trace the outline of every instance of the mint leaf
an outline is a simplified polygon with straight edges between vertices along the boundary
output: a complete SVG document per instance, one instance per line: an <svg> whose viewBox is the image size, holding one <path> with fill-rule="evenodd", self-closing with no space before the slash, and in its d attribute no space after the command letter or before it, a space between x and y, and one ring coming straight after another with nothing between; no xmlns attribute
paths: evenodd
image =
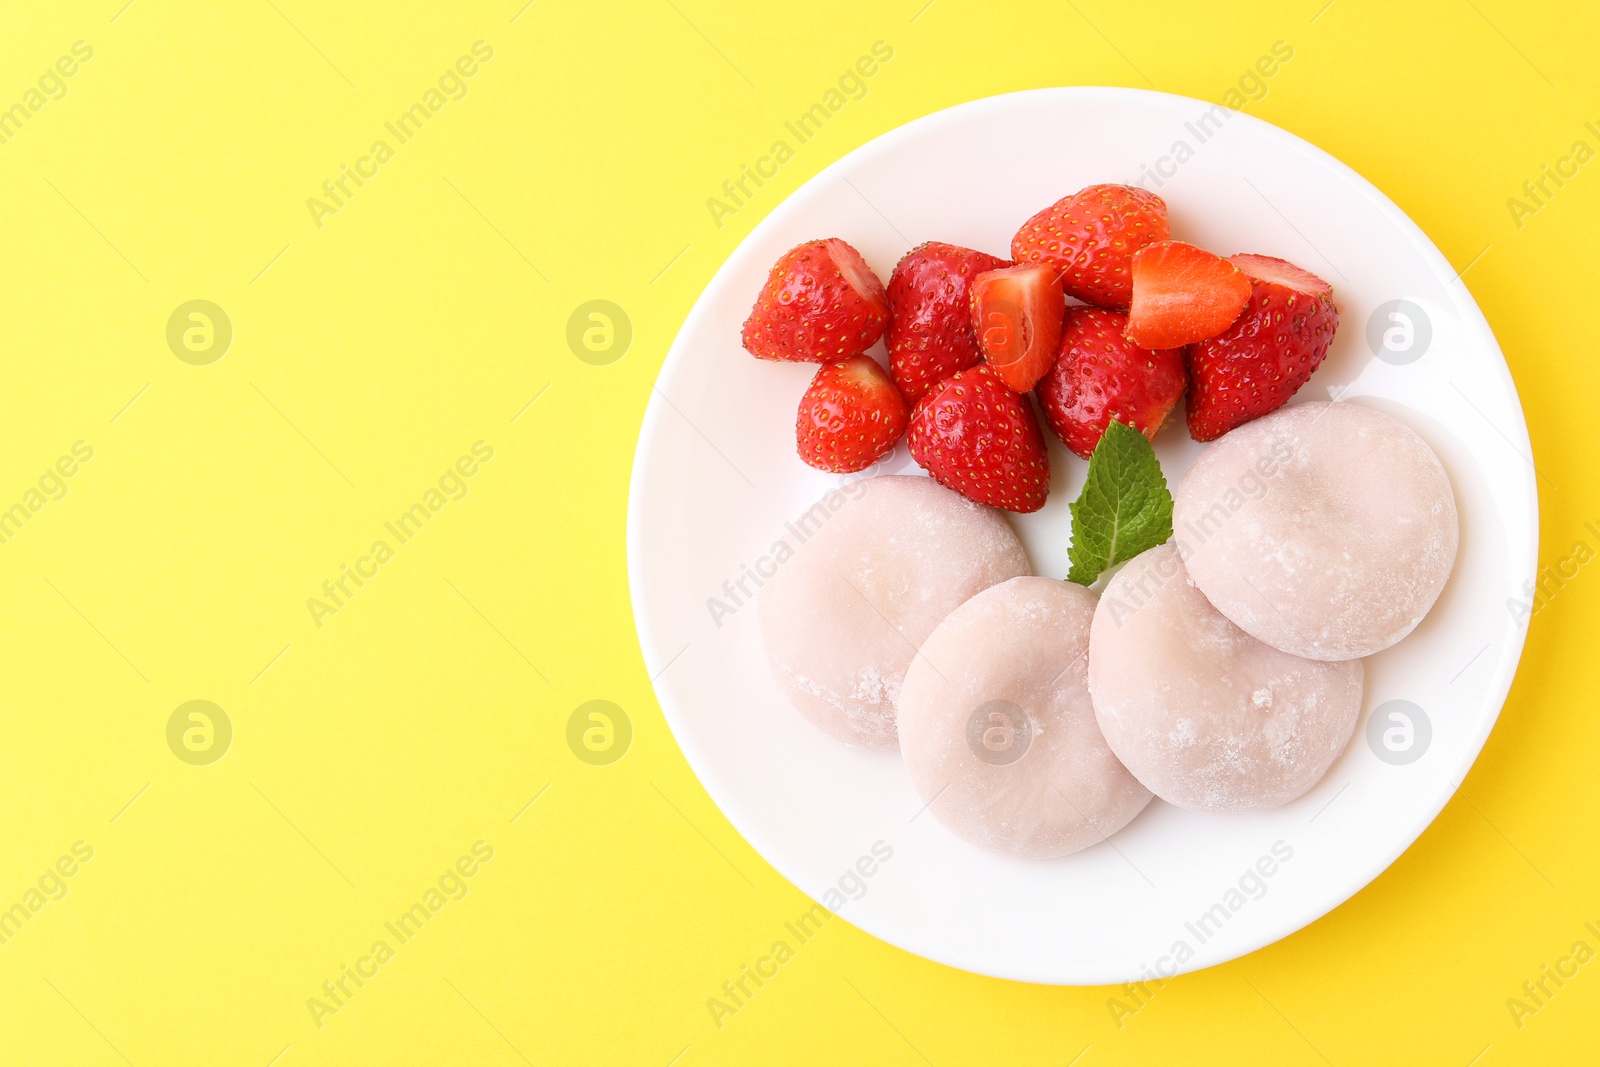
<svg viewBox="0 0 1600 1067"><path fill-rule="evenodd" d="M1112 421L1091 456L1085 485L1077 501L1071 504L1072 539L1069 551L1071 566L1067 580L1085 586L1093 584L1105 569L1167 541L1172 535L1173 501L1152 446L1142 433L1120 422Z"/></svg>

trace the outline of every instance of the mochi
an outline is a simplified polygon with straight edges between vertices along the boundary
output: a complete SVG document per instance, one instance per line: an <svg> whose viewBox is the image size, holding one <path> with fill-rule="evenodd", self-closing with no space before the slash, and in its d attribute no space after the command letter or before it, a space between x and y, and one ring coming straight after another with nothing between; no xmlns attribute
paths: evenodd
<svg viewBox="0 0 1600 1067"><path fill-rule="evenodd" d="M1260 811L1279 807L1311 790L1343 751L1356 725L1362 701L1364 668L1359 660L1328 662L1299 658L1257 640L1225 618L1189 580L1176 545L1170 542L1135 557L1111 579L1095 611L1089 641L1088 686L1099 725L1113 753L1154 795L1184 809L1211 812Z"/></svg>
<svg viewBox="0 0 1600 1067"><path fill-rule="evenodd" d="M952 612L927 638L907 672L899 703L900 748L913 784L930 812L958 837L979 847L1025 857L1061 857L1104 840L1130 822L1147 804L1151 795L1112 754L1097 724L1086 685L1090 626L1097 598L1083 587L1043 577L1017 577L981 592Z"/></svg>
<svg viewBox="0 0 1600 1067"><path fill-rule="evenodd" d="M1287 407L1233 430L1210 445L1185 474L1175 493L1174 526L1192 580L1222 614L1260 641L1299 656L1329 661L1360 658L1393 645L1415 629L1439 597L1453 568L1459 541L1458 514L1450 482L1437 456L1415 432L1387 414L1353 403L1318 402Z"/></svg>
<svg viewBox="0 0 1600 1067"><path fill-rule="evenodd" d="M896 708L906 671L923 641L950 612L977 592L1030 571L1024 548L1004 517L922 476L879 476L831 490L801 516L786 524L774 575L761 587L759 608L764 647L773 674L796 708L816 725L838 739L876 750L897 748Z"/></svg>

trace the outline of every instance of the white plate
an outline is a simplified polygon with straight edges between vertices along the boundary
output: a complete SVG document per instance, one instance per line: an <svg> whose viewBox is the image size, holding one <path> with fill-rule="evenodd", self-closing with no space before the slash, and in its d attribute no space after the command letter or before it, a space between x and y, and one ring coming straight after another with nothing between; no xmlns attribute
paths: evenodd
<svg viewBox="0 0 1600 1067"><path fill-rule="evenodd" d="M1064 87L999 96L936 113L876 139L827 168L772 211L717 272L671 347L643 423L630 489L628 557L633 604L644 656L667 721L690 764L721 811L769 863L816 901L844 886L842 913L851 923L907 951L969 971L1031 982L1095 985L1202 968L1270 944L1322 916L1376 877L1422 832L1460 784L1494 724L1520 656L1526 625L1509 607L1536 571L1537 498L1529 439L1514 385L1489 327L1447 260L1392 202L1339 161L1273 125L1188 98L1128 89ZM897 754L855 750L825 736L793 711L765 668L754 605L736 588L791 521L840 478L809 470L794 455L794 412L814 367L761 362L741 351L740 326L772 262L804 239L838 236L855 245L884 279L911 245L933 238L1005 255L1018 224L1045 205L1092 182L1134 182L1154 173L1169 205L1173 235L1226 254L1244 250L1287 258L1332 282L1342 321L1328 360L1297 397L1370 403L1402 418L1434 446L1454 480L1463 528L1454 577L1430 617L1402 644L1369 660L1364 715L1347 750L1313 792L1274 813L1207 817L1156 802L1111 841L1058 861L1022 861L986 853L956 840L921 809ZM1086 465L1052 441L1053 493L1042 512L1013 519L1039 575L1066 574L1070 502L1081 487ZM1423 708L1432 737L1409 764L1381 761L1366 736L1373 710L1395 699ZM1425 352L1417 329L1409 363L1375 358L1366 338L1369 320L1388 300L1408 300L1432 328ZM1156 450L1173 482L1200 451L1178 423L1159 436ZM916 472L902 445L879 473ZM893 857L851 874L878 841Z"/></svg>

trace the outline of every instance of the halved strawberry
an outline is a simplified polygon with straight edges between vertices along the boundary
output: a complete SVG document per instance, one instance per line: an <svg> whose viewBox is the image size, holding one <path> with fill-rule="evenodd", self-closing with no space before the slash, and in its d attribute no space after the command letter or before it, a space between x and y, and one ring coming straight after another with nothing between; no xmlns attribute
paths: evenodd
<svg viewBox="0 0 1600 1067"><path fill-rule="evenodd" d="M891 451L904 432L908 421L907 405L887 373L869 356L859 355L841 362L821 367L800 402L796 426L798 454L805 463L820 470L847 474L864 469Z"/></svg>
<svg viewBox="0 0 1600 1067"><path fill-rule="evenodd" d="M890 314L884 286L857 251L841 239L807 241L784 254L773 267L742 329L743 346L758 358L783 361L835 362L863 352L881 337Z"/></svg>
<svg viewBox="0 0 1600 1067"><path fill-rule="evenodd" d="M1021 513L1037 511L1047 499L1050 477L1048 458L1042 435L1024 397L1010 390L988 364L978 364L939 383L914 407L906 439L913 458L942 484L975 501Z"/></svg>
<svg viewBox="0 0 1600 1067"><path fill-rule="evenodd" d="M1122 309L1128 308L1132 294L1130 260L1134 253L1148 244L1168 239L1170 232L1165 202L1155 194L1129 185L1095 184L1044 209L1025 222L1012 239L1012 258L1019 263L1042 263L1055 269L1066 294L1094 305Z"/></svg>
<svg viewBox="0 0 1600 1067"><path fill-rule="evenodd" d="M909 404L914 404L937 382L982 361L970 315L968 295L970 284L980 273L1008 265L1008 261L979 251L939 242L925 242L906 254L895 267L886 292L891 312L886 335L891 375Z"/></svg>
<svg viewBox="0 0 1600 1067"><path fill-rule="evenodd" d="M1137 346L1126 338L1127 315L1113 310L1083 307L1067 308L1058 360L1035 390L1048 425L1073 453L1089 459L1112 419L1136 428L1152 441L1185 390L1184 358L1182 349L1151 350Z"/></svg>
<svg viewBox="0 0 1600 1067"><path fill-rule="evenodd" d="M1179 241L1163 241L1142 248L1132 256L1132 302L1128 320L1127 338L1140 347L1154 349L1176 348L1218 335L1235 321L1251 296L1251 282L1233 263L1199 247Z"/></svg>
<svg viewBox="0 0 1600 1067"><path fill-rule="evenodd" d="M1245 310L1221 335L1188 346L1187 355L1191 383L1186 416L1191 437L1199 441L1212 441L1238 426L1279 408L1306 382L1325 357L1338 325L1338 311L1332 299L1332 287L1316 276L1281 259L1244 253L1229 258L1251 281L1253 290Z"/></svg>
<svg viewBox="0 0 1600 1067"><path fill-rule="evenodd" d="M983 357L1010 389L1020 393L1030 391L1056 360L1065 300L1052 268L1036 264L1005 267L980 274L971 286L971 317Z"/></svg>

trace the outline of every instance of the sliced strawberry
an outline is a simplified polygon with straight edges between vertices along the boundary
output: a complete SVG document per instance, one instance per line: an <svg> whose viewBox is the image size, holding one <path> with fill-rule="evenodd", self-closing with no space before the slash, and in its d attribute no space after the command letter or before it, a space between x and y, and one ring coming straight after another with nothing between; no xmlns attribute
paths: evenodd
<svg viewBox="0 0 1600 1067"><path fill-rule="evenodd" d="M1326 355L1337 328L1338 316L1330 284L1282 259L1244 253L1229 259L1253 284L1247 308L1221 335L1188 346L1187 355L1191 383L1186 417L1192 438L1210 442L1236 427L1279 408L1309 379Z"/></svg>
<svg viewBox="0 0 1600 1067"><path fill-rule="evenodd" d="M1066 294L1095 305L1123 309L1128 308L1132 295L1130 263L1133 254L1148 244L1168 239L1170 233L1166 205L1159 196L1136 187L1104 184L1090 186L1044 209L1025 222L1012 239L1012 257L1019 263L1041 263L1055 269Z"/></svg>
<svg viewBox="0 0 1600 1067"><path fill-rule="evenodd" d="M758 358L783 361L836 362L865 351L881 337L890 311L884 286L854 247L838 238L805 242L786 253L775 263L743 327L743 346Z"/></svg>
<svg viewBox="0 0 1600 1067"><path fill-rule="evenodd" d="M869 356L858 355L842 362L821 367L800 402L796 426L798 454L805 463L820 470L847 474L864 469L891 451L906 429L908 418L907 404L883 368Z"/></svg>
<svg viewBox="0 0 1600 1067"><path fill-rule="evenodd" d="M1030 391L1056 360L1065 301L1062 291L1055 281L1053 269L1042 265L1018 265L985 272L974 280L971 290L971 317L984 358L1010 389L1018 393Z"/></svg>
<svg viewBox="0 0 1600 1067"><path fill-rule="evenodd" d="M913 405L936 383L981 361L982 357L970 317L968 293L971 281L983 272L1006 266L1008 261L986 253L939 242L925 242L903 256L892 273L887 292L891 314L886 335L890 372L908 403Z"/></svg>
<svg viewBox="0 0 1600 1067"><path fill-rule="evenodd" d="M990 366L981 363L941 382L914 407L907 440L913 458L941 483L975 501L1021 513L1036 511L1044 505L1049 490L1050 472L1042 434L1025 398L1009 389Z"/></svg>
<svg viewBox="0 0 1600 1067"><path fill-rule="evenodd" d="M1089 459L1111 419L1134 427L1152 441L1185 390L1184 352L1180 349L1149 350L1126 339L1127 315L1111 310L1083 307L1067 308L1058 360L1035 391L1049 426L1073 453Z"/></svg>
<svg viewBox="0 0 1600 1067"><path fill-rule="evenodd" d="M1142 348L1157 349L1175 348L1218 335L1235 321L1251 296L1251 282L1232 262L1193 245L1177 241L1167 241L1146 246L1132 256L1132 299L1127 332L1128 339Z"/></svg>

